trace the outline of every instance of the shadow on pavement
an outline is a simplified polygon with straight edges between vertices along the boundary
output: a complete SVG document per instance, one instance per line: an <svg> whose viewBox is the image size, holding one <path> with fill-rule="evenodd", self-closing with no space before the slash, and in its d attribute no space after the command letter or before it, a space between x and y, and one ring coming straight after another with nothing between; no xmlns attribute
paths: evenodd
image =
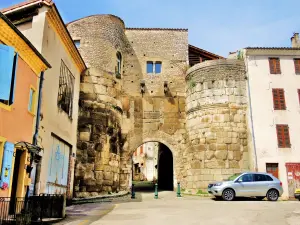
<svg viewBox="0 0 300 225"><path fill-rule="evenodd" d="M246 198L248 197L235 197L233 201L265 201L266 199L267 198L262 199L264 200L258 199L254 197L250 198L252 197ZM219 198L214 197L210 198L215 201L226 201L221 198L223 197L217 197Z"/></svg>

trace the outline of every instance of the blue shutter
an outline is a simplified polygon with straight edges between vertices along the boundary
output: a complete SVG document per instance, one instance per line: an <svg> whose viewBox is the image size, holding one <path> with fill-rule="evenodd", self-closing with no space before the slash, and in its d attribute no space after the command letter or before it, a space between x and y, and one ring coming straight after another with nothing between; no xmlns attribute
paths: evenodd
<svg viewBox="0 0 300 225"><path fill-rule="evenodd" d="M11 88L10 102L8 103L12 104L14 101L15 94L16 80L17 62L18 64L18 55L16 52L16 56L15 54L14 58L12 72Z"/></svg>
<svg viewBox="0 0 300 225"><path fill-rule="evenodd" d="M0 99L5 100L10 100L11 87L12 75L12 71L14 60L14 48L9 46L3 45L0 44Z"/></svg>
<svg viewBox="0 0 300 225"><path fill-rule="evenodd" d="M147 64L147 73L153 73L153 62L152 61L148 61Z"/></svg>
<svg viewBox="0 0 300 225"><path fill-rule="evenodd" d="M156 62L155 65L155 73L157 74L161 73L161 71L162 63L160 62Z"/></svg>
<svg viewBox="0 0 300 225"><path fill-rule="evenodd" d="M4 146L4 150L2 167L2 171L0 184L0 188L5 187L9 187L10 179L10 177L12 173L12 165L14 150L14 144L10 143L11 142L6 142Z"/></svg>

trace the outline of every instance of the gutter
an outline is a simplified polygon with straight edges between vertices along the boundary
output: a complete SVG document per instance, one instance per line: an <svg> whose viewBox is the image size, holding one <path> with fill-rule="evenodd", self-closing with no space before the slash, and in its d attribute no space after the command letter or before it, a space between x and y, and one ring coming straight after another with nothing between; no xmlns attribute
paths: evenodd
<svg viewBox="0 0 300 225"><path fill-rule="evenodd" d="M44 72L42 71L40 76L39 91L38 104L37 108L36 121L35 132L33 138L33 142L32 140L33 145L37 145L37 140L39 127L40 121L41 104L42 96L42 90L44 78Z"/></svg>
<svg viewBox="0 0 300 225"><path fill-rule="evenodd" d="M37 145L37 141L39 128L40 121L41 105L42 96L42 92L44 77L44 71L42 71L40 76L39 89L38 103L37 110L36 119L35 132L33 138L32 144L35 145ZM35 180L33 190L34 188L33 193L36 194L37 190L37 186L39 182L40 178L41 162L41 160L39 160L39 161L36 168ZM30 166L32 166L34 155L31 155L30 162ZM29 188L27 188L26 197L27 199L29 196ZM31 173L29 173L29 178L31 177Z"/></svg>
<svg viewBox="0 0 300 225"><path fill-rule="evenodd" d="M249 82L250 77L248 71L248 63L247 56L246 58L246 65L247 83L248 92L249 104L249 108L250 116L252 135L253 145L254 155L255 167L255 171L258 171L257 152L256 149L256 144L254 130L253 118L252 107L251 95L250 86L250 80ZM247 51L247 49L245 55L246 56Z"/></svg>

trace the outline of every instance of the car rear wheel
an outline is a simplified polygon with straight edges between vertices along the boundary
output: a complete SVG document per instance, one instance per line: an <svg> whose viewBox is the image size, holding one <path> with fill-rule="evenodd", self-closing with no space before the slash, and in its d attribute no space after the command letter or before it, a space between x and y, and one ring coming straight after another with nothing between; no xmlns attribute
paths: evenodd
<svg viewBox="0 0 300 225"><path fill-rule="evenodd" d="M230 189L225 189L222 194L222 198L226 201L232 201L234 199L235 195L235 194L234 190Z"/></svg>
<svg viewBox="0 0 300 225"><path fill-rule="evenodd" d="M266 197L264 196L257 196L256 199L258 200L262 200Z"/></svg>
<svg viewBox="0 0 300 225"><path fill-rule="evenodd" d="M273 189L272 189L268 191L267 195L267 199L270 201L277 201L279 197L279 194L277 190Z"/></svg>

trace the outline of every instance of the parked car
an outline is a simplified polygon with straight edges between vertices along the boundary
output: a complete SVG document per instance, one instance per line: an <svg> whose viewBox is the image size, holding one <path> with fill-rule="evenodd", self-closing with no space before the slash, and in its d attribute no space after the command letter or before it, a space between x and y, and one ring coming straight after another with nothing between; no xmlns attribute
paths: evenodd
<svg viewBox="0 0 300 225"><path fill-rule="evenodd" d="M299 200L300 202L300 189L296 189L294 194L295 198Z"/></svg>
<svg viewBox="0 0 300 225"><path fill-rule="evenodd" d="M270 174L265 173L245 172L247 173L235 174L226 180L219 182L212 183L208 185L208 192L218 198L222 198L227 201L231 201L236 197L255 197L260 200L263 200L266 196L269 201L277 201L282 194L283 193L282 184L277 178Z"/></svg>

